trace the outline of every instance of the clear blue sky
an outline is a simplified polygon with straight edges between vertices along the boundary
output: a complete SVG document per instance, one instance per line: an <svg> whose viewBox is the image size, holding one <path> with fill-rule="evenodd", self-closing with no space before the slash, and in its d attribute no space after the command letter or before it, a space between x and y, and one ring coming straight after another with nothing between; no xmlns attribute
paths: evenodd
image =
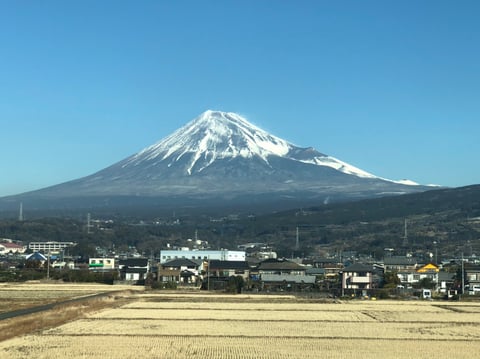
<svg viewBox="0 0 480 359"><path fill-rule="evenodd" d="M454 186L480 183L480 1L284 1L280 0L204 1L103 1L0 0L0 143L1 157L0 196L37 189L89 175L122 159L163 138L207 109L238 112L260 127L299 146L311 147L382 177Z"/></svg>

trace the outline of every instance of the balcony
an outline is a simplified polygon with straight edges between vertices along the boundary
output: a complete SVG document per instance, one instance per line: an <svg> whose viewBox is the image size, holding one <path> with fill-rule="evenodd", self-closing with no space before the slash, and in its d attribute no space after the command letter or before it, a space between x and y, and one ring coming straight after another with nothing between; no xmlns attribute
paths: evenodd
<svg viewBox="0 0 480 359"><path fill-rule="evenodd" d="M347 279L347 284L348 282L351 284L367 284L372 282L372 278L369 276L352 276L348 278Z"/></svg>

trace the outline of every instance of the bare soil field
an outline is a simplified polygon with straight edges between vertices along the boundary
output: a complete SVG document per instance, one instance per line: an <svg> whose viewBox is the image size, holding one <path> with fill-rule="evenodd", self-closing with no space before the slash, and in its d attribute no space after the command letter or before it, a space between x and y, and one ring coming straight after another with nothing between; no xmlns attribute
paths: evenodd
<svg viewBox="0 0 480 359"><path fill-rule="evenodd" d="M214 295L207 293L146 292L142 293L132 293L119 305L84 313L79 319L8 340L0 342L0 357L13 359L30 357L41 358L176 358L345 358L476 358L480 352L480 303L410 301L355 301L322 303L298 299L292 296L232 295Z"/></svg>

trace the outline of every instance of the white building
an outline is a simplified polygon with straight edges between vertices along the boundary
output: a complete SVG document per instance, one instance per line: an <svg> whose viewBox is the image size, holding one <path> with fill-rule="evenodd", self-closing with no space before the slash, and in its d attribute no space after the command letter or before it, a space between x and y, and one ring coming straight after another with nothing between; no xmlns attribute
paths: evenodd
<svg viewBox="0 0 480 359"><path fill-rule="evenodd" d="M27 250L26 249L24 246L17 244L9 242L2 242L4 243L0 243L0 254L3 255L11 253L23 253Z"/></svg>
<svg viewBox="0 0 480 359"><path fill-rule="evenodd" d="M162 250L160 253L160 263L164 263L176 259L186 259L203 260L207 261L210 260L233 261L245 261L246 257L245 251L233 251L224 249L222 250L195 250L184 249L180 250Z"/></svg>
<svg viewBox="0 0 480 359"><path fill-rule="evenodd" d="M73 242L65 242L49 241L47 242L30 242L29 245L29 249L33 251L39 251L45 253L59 253L63 250L69 247L75 246L77 244Z"/></svg>

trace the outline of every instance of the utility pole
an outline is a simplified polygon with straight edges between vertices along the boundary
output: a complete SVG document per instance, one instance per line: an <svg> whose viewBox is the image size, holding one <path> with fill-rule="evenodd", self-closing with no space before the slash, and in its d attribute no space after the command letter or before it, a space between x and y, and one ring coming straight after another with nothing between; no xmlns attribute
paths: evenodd
<svg viewBox="0 0 480 359"><path fill-rule="evenodd" d="M207 271L207 289L209 292L210 288L210 259L208 255L208 259L207 266L208 264Z"/></svg>
<svg viewBox="0 0 480 359"><path fill-rule="evenodd" d="M461 293L463 296L464 292L465 283L464 272L464 258L463 253L462 251L461 264L461 268L462 280L462 284Z"/></svg>
<svg viewBox="0 0 480 359"><path fill-rule="evenodd" d="M50 278L50 249L48 250L47 259L47 280L51 279Z"/></svg>
<svg viewBox="0 0 480 359"><path fill-rule="evenodd" d="M299 249L299 228L297 225L296 230L296 238L295 247L295 251L298 251Z"/></svg>

